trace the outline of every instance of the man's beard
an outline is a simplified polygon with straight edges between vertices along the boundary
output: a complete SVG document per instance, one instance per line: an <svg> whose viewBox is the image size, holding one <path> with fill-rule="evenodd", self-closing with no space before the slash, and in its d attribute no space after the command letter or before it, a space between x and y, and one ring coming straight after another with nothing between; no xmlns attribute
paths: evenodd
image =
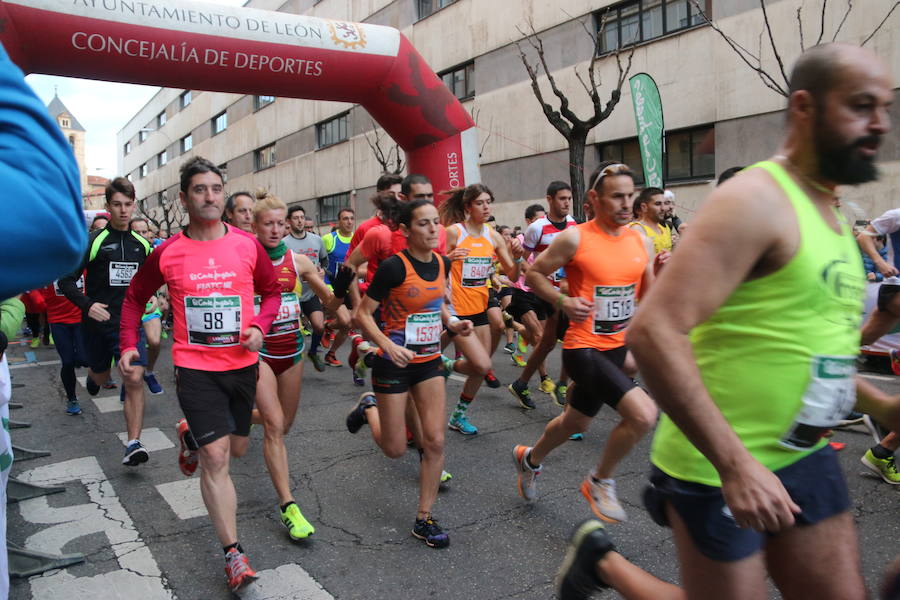
<svg viewBox="0 0 900 600"><path fill-rule="evenodd" d="M855 185L875 180L880 176L873 157L865 157L857 150L860 146L876 142L881 137L876 135L861 137L849 144L845 144L831 135L827 128L819 123L814 132L818 163L819 175L824 178L835 183L845 185Z"/></svg>

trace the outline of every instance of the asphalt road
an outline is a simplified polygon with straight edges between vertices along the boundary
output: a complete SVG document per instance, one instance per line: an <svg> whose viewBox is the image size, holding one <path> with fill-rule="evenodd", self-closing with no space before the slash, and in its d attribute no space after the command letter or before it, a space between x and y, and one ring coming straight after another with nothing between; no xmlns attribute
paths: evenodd
<svg viewBox="0 0 900 600"><path fill-rule="evenodd" d="M413 450L400 460L387 460L374 445L366 428L354 436L345 431L344 418L362 389L352 385L347 367L317 372L307 362L300 411L287 441L294 489L300 508L317 529L310 541L291 544L278 518L276 499L262 459L260 428L253 430L250 450L232 469L239 500L238 523L241 542L262 579L248 589L243 598L386 599L460 598L542 600L553 597L552 580L573 525L591 515L577 488L600 451L617 416L606 408L580 442L569 442L546 460L537 503L527 506L517 495L510 450L517 443L533 443L559 408L532 386L538 409L524 413L505 389L482 390L469 415L481 432L471 438L447 432L447 468L455 477L440 496L434 513L451 536L451 548L433 551L410 535L417 497L417 455ZM148 598L214 599L231 597L224 584L222 553L199 498L196 478L184 478L176 466L174 423L180 417L166 342L158 370L166 394L148 397L144 441L158 447L147 464L132 469L121 465L124 422L115 391L101 393L99 406L79 387L84 415L67 416L53 348L36 349L38 364L13 366L13 401L25 405L10 416L33 426L12 431L14 445L51 450L52 456L14 463L13 476L31 481L64 485L67 491L8 506L9 539L34 550L84 553L85 563L12 583L10 598L43 600L62 596L134 600ZM861 427L836 433L835 439L848 444L841 457L849 483L860 537L864 573L872 590L888 560L899 552L900 518L898 490L865 473L858 460L872 440ZM654 525L639 504L648 468L649 440L645 440L620 467L617 484L630 521L610 528L621 553L665 580L677 582L677 566L670 531ZM518 372L505 353L495 355L499 380L508 384ZM900 382L891 376L876 376L876 385L900 393ZM462 385L453 379L448 383L448 412ZM9 356L21 360L27 348L13 345ZM551 355L552 373L557 371L559 351Z"/></svg>

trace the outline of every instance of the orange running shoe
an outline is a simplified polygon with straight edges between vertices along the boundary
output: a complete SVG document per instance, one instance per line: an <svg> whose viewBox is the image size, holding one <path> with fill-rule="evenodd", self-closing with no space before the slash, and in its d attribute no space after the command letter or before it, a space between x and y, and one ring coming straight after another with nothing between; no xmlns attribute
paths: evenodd
<svg viewBox="0 0 900 600"><path fill-rule="evenodd" d="M246 555L235 548L231 548L225 556L225 573L228 586L233 593L238 591L246 585L257 579L258 575L250 566Z"/></svg>
<svg viewBox="0 0 900 600"><path fill-rule="evenodd" d="M183 418L176 423L176 433L180 443L180 451L178 459L179 467L183 474L189 477L193 475L198 466L197 446L186 420Z"/></svg>

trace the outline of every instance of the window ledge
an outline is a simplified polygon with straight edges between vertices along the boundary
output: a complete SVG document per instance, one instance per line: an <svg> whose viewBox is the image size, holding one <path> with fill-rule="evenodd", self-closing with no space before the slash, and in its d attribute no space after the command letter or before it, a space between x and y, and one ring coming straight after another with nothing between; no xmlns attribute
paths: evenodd
<svg viewBox="0 0 900 600"><path fill-rule="evenodd" d="M705 22L693 25L674 31L665 34L657 37L620 47L619 52L629 51L633 48L638 48L674 37L708 26L709 25ZM612 49L599 54L598 58L605 57L615 53ZM599 35L599 29L595 34L595 35Z"/></svg>
<svg viewBox="0 0 900 600"><path fill-rule="evenodd" d="M345 139L328 144L327 145L317 146L314 151L318 151L327 149L349 141L350 140L349 136L347 139Z"/></svg>
<svg viewBox="0 0 900 600"><path fill-rule="evenodd" d="M441 7L424 16L420 16L419 17L417 13L417 18L413 25L415 25L422 21L423 21L434 15L443 11L459 3L462 0L456 0L443 7Z"/></svg>

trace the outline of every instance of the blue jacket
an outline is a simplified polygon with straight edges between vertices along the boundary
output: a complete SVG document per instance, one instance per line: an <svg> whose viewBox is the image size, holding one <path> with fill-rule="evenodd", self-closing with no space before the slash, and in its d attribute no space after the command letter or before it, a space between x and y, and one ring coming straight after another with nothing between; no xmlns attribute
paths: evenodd
<svg viewBox="0 0 900 600"><path fill-rule="evenodd" d="M69 144L41 101L26 83L22 72L9 58L0 44L0 189L3 195L0 225L0 298L11 297L25 290L40 288L63 274L72 272L77 266L85 250L87 239L81 196L79 171Z"/></svg>

